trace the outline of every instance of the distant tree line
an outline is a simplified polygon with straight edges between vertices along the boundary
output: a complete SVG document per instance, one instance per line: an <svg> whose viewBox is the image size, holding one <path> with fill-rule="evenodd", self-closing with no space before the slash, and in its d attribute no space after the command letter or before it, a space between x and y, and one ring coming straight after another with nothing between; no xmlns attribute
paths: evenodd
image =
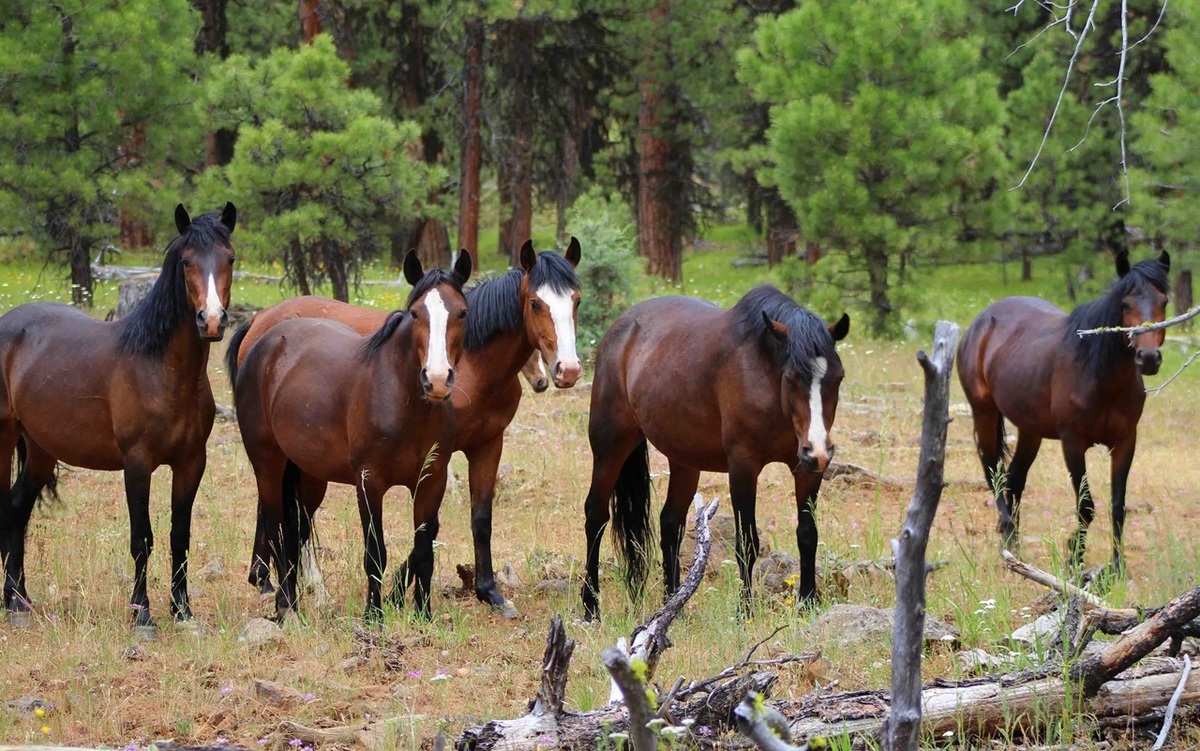
<svg viewBox="0 0 1200 751"><path fill-rule="evenodd" d="M0 233L26 233L70 269L76 304L91 303L90 261L106 243L140 246L169 231L169 206L184 197L199 206L235 201L245 221L241 244L260 257L281 262L291 283L304 293L326 283L344 300L365 262L417 248L426 264L445 264L455 247L512 257L530 235L534 210L555 210L560 238L572 203L591 187L623 197L637 230L637 250L648 272L679 281L683 253L703 223L741 215L764 237L768 260L802 265L862 303L877 334L900 326L906 276L929 261L1021 255L1066 251L1084 255L1123 248L1134 228L1156 243L1188 247L1193 241L1200 140L1190 137L1200 107L1199 0L1160 2L1092 0L1097 5L1020 4L1015 8L953 0L864 0L850 4L776 0L296 0L0 1ZM1087 19L1094 23L1079 50L1054 129L1021 190L1013 190L1037 151ZM1097 108L1117 79L1122 44L1130 48L1123 74L1124 124L1113 106ZM499 216L482 217L480 202L486 188L499 195ZM497 247L478 247L483 221L496 221ZM1125 128L1131 191L1126 197L1120 142Z"/></svg>

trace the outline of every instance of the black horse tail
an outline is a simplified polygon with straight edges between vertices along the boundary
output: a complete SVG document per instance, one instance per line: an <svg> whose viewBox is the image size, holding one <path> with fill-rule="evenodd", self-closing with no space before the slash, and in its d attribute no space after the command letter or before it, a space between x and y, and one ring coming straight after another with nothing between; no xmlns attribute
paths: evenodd
<svg viewBox="0 0 1200 751"><path fill-rule="evenodd" d="M10 522L9 513L21 504L25 495L29 492L29 482L27 467L28 447L24 435L18 437L14 458L13 474L15 481L9 493L9 503L4 505L4 516L0 518L0 526L7 526ZM61 501L57 488L58 476L58 465L55 464L54 470L45 486L37 490L37 499L42 502L53 501Z"/></svg>
<svg viewBox="0 0 1200 751"><path fill-rule="evenodd" d="M652 544L650 524L650 478L647 441L643 438L623 464L617 479L611 501L612 525L618 556L626 568L626 585L635 598L642 594L647 576L648 559Z"/></svg>
<svg viewBox="0 0 1200 751"><path fill-rule="evenodd" d="M225 356L225 360L226 368L230 378L231 387L236 387L236 379L238 368L238 357L240 348L242 343L250 329L253 319L252 319L241 324L230 339Z"/></svg>

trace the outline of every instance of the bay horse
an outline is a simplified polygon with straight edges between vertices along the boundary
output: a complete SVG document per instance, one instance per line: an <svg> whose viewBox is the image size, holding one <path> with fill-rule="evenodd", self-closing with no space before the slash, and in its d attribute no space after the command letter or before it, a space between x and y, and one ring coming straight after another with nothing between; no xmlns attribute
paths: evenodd
<svg viewBox="0 0 1200 751"><path fill-rule="evenodd" d="M639 303L617 319L598 345L588 430L593 457L592 480L585 500L587 559L582 596L586 620L599 618L599 557L601 540L610 515L630 590L637 595L644 586L650 542L648 441L667 456L671 475L660 519L664 583L667 597L678 588L680 573L678 558L688 509L702 471L727 472L735 518L737 558L742 585L741 607L748 608L752 571L760 547L755 521L757 478L765 464L782 461L792 469L798 514L797 540L801 562L799 593L804 599L816 597L815 559L818 536L814 514L820 484L835 449L830 437L845 369L834 347L850 330L847 314L829 328L819 318L768 284L751 289L730 311L690 297L663 297Z"/></svg>
<svg viewBox="0 0 1200 751"><path fill-rule="evenodd" d="M1117 279L1099 299L1079 305L1069 314L1046 301L1031 297L1007 297L985 308L965 332L957 352L959 380L972 410L977 451L999 512L999 528L1005 547L1014 547L1018 541L1020 502L1029 469L1044 439L1059 440L1076 495L1078 527L1069 544L1068 561L1077 568L1083 556L1087 529L1094 516L1094 503L1086 476L1085 451L1098 443L1111 449L1113 570L1123 572L1122 546L1126 485L1136 446L1137 427L1145 402L1143 375L1156 375L1162 363L1160 348L1166 334L1162 329L1131 337L1109 333L1080 337L1076 331L1105 327L1128 327L1165 320L1170 260L1167 252L1131 267L1125 252L1116 257ZM1005 418L1017 426L1017 446L1005 470Z"/></svg>
<svg viewBox="0 0 1200 751"><path fill-rule="evenodd" d="M427 617L439 510L446 484L446 471L454 436L454 413L448 398L454 388L467 315L462 286L471 274L471 255L461 252L452 272L435 269L426 272L412 250L404 261L405 278L414 286L404 309L392 312L379 330L366 338L338 321L298 318L280 322L259 339L236 374L234 397L242 439L255 473L260 508L271 526L272 553L280 583L276 595L277 618L296 608L296 582L299 548L299 507L315 487L322 496L329 481L355 486L365 545L364 568L367 580L366 617L372 620L381 616L381 587L387 557L382 524L382 503L386 491L397 484L408 488L413 497L414 547L404 568L416 581L414 600L417 612Z"/></svg>
<svg viewBox="0 0 1200 751"><path fill-rule="evenodd" d="M172 561L170 612L178 623L192 620L187 583L192 508L206 465L205 444L213 426L215 406L206 370L211 342L223 338L235 256L230 241L236 222L236 208L228 202L222 212L191 218L181 204L174 210L178 236L169 244L157 281L128 317L114 323L98 321L67 305L29 302L0 316L0 465L7 496L0 504L0 556L5 559L4 604L12 624L29 623L31 607L24 571L25 537L34 504L44 492L55 493L57 462L95 470L123 470L135 575L130 603L135 628L153 631L147 592L147 564L154 544L149 509L152 472L165 463L172 471L170 548ZM17 477L11 478L15 453Z"/></svg>
<svg viewBox="0 0 1200 751"><path fill-rule="evenodd" d="M456 429L453 449L467 455L472 512L471 525L475 557L475 588L478 599L510 617L517 611L501 594L495 582L491 548L491 520L497 473L503 449L504 432L517 412L522 392L517 376L536 360L552 363L556 388L571 388L581 372L575 345L575 316L580 297L579 282L573 270L582 257L580 243L573 237L563 254L548 252L536 253L530 241L521 248L521 266L493 279L480 280L465 292L468 303L464 352L458 364L456 385L451 397L455 412ZM310 533L307 515L314 514L324 498L323 484L305 491L300 530L302 544ZM237 378L238 364L249 348L240 336L245 324L232 339L225 359L231 376ZM266 558L266 547L257 537L250 581L268 592L269 581L258 561Z"/></svg>

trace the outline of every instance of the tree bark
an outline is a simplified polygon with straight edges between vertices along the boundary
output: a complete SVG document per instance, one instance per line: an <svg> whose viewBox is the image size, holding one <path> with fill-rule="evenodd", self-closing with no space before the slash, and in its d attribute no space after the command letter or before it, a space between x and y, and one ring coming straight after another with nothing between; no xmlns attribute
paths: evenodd
<svg viewBox="0 0 1200 751"><path fill-rule="evenodd" d="M1186 268L1180 270L1176 278L1174 289L1174 303L1177 315L1181 315L1190 310L1193 306L1193 283L1191 270ZM1191 325L1189 322L1185 327L1190 329Z"/></svg>
<svg viewBox="0 0 1200 751"><path fill-rule="evenodd" d="M480 117L484 74L483 61L485 38L483 20L473 17L466 22L464 46L463 99L463 129L461 145L460 178L460 201L458 239L458 247L468 250L477 269L479 263L478 244L481 190L482 142Z"/></svg>
<svg viewBox="0 0 1200 751"><path fill-rule="evenodd" d="M90 264L90 242L80 234L71 216L72 211L81 200L78 195L70 194L61 202L52 202L48 212L48 228L50 236L67 247L72 286L72 300L75 307L90 308L93 304L94 285ZM74 66L73 60L76 50L72 15L64 12L61 16L63 65L64 70L72 70ZM64 149L68 154L79 152L82 147L78 109L72 108L64 135Z"/></svg>
<svg viewBox="0 0 1200 751"><path fill-rule="evenodd" d="M561 247L568 243L567 222L567 213L576 195L576 190L580 169L580 148L586 121L582 92L576 87L566 93L566 126L562 135L560 170L556 192L556 240Z"/></svg>
<svg viewBox="0 0 1200 751"><path fill-rule="evenodd" d="M303 249L298 238L292 238L290 245L289 253L290 261L290 273L301 295L312 295L308 277L305 258Z"/></svg>
<svg viewBox="0 0 1200 751"><path fill-rule="evenodd" d="M647 258L647 272L675 282L682 281L682 248L678 201L680 197L672 194L672 178L673 147L670 138L670 126L663 123L671 119L664 112L666 103L660 83L655 77L666 67L660 43L665 43L669 8L665 2L650 10L651 40L646 46L645 60L646 70L638 84L640 98L639 105L637 144L638 158L638 236L640 254Z"/></svg>
<svg viewBox="0 0 1200 751"><path fill-rule="evenodd" d="M323 242L323 252L326 270L331 284L334 299L349 303L349 281L344 257L336 243L327 240Z"/></svg>
<svg viewBox="0 0 1200 751"><path fill-rule="evenodd" d="M520 248L532 235L533 105L535 80L533 66L533 49L536 42L535 22L525 19L518 19L507 23L510 30L508 40L512 62L513 79L508 83L512 88L512 99L510 119L513 134L510 166L511 194L508 255L512 266L520 266Z"/></svg>
<svg viewBox="0 0 1200 751"><path fill-rule="evenodd" d="M888 292L888 257L886 248L876 246L866 248L866 256L869 285L869 298L872 314L872 333L877 336L883 334L886 328L888 317L892 310Z"/></svg>
<svg viewBox="0 0 1200 751"><path fill-rule="evenodd" d="M321 5L321 0L299 0L299 8L298 15L300 24L301 38L304 44L311 44L316 36L322 32Z"/></svg>
<svg viewBox="0 0 1200 751"><path fill-rule="evenodd" d="M779 264L784 258L795 255L797 237L799 233L798 221L790 206L784 201L775 188L766 188L762 199L766 210L766 232L768 265L772 267Z"/></svg>
<svg viewBox="0 0 1200 751"><path fill-rule="evenodd" d="M932 359L919 350L917 359L924 373L925 385L925 401L917 481L899 539L892 542L896 564L895 569L896 596L892 656L892 704L884 739L884 749L914 751L918 748L921 722L921 664L926 603L925 585L927 566L925 558L929 536L944 485L945 448L949 421L949 389L959 331L957 324L939 320L936 326Z"/></svg>
<svg viewBox="0 0 1200 751"><path fill-rule="evenodd" d="M203 20L201 31L196 37L195 50L198 55L210 54L221 60L226 59L230 52L227 36L228 29L227 8L228 0L196 0L194 4L199 11ZM227 165L232 159L236 133L227 129L220 129L205 135L205 166Z"/></svg>

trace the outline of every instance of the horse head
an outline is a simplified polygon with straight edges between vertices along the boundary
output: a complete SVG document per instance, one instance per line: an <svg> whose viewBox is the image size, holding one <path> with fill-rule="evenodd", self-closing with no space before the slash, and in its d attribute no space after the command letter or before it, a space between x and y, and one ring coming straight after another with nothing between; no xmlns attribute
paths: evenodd
<svg viewBox="0 0 1200 751"><path fill-rule="evenodd" d="M181 203L175 209L175 222L179 232L178 251L188 302L196 317L196 324L201 338L210 341L221 341L228 320L227 307L229 303L235 257L229 238L236 225L236 207L228 202L219 216L214 213L202 215L193 221Z"/></svg>
<svg viewBox="0 0 1200 751"><path fill-rule="evenodd" d="M835 450L830 434L836 413L840 387L846 373L833 345L847 335L850 323L849 316L845 314L834 324L826 328L818 319L805 311L803 316L796 315L791 318L791 325L772 319L764 310L763 318L769 332L783 344L787 353L783 370L780 398L784 411L791 419L798 443L798 469L815 474L823 473L830 463Z"/></svg>
<svg viewBox="0 0 1200 751"><path fill-rule="evenodd" d="M535 393L541 393L547 390L550 382L548 373L540 351L536 348L530 357L521 369L521 373L529 383L533 389Z"/></svg>
<svg viewBox="0 0 1200 751"><path fill-rule="evenodd" d="M1117 255L1117 269L1119 278L1125 282L1121 302L1122 327L1130 328L1165 320L1167 299L1167 276L1170 266L1169 254L1164 250L1157 259L1148 259L1131 267L1126 253L1122 252ZM1162 359L1160 348L1165 338L1165 329L1158 329L1130 337L1130 345L1134 350L1134 362L1144 375L1155 375L1161 367Z"/></svg>
<svg viewBox="0 0 1200 751"><path fill-rule="evenodd" d="M462 287L470 277L472 266L470 254L465 250L461 250L452 272L448 273L440 269L423 270L421 262L414 251L410 250L404 261L404 276L414 287L408 301L407 309L412 319L412 341L420 365L419 378L425 397L432 401L446 401L453 390L455 377L454 367L462 354L467 307Z"/></svg>
<svg viewBox="0 0 1200 751"><path fill-rule="evenodd" d="M580 301L580 285L574 271L581 257L580 243L573 236L563 256L552 252L536 254L530 240L521 248L520 259L524 273L521 284L521 301L527 336L548 366L556 388L571 388L581 375L581 365L576 349L576 326L577 312Z"/></svg>

